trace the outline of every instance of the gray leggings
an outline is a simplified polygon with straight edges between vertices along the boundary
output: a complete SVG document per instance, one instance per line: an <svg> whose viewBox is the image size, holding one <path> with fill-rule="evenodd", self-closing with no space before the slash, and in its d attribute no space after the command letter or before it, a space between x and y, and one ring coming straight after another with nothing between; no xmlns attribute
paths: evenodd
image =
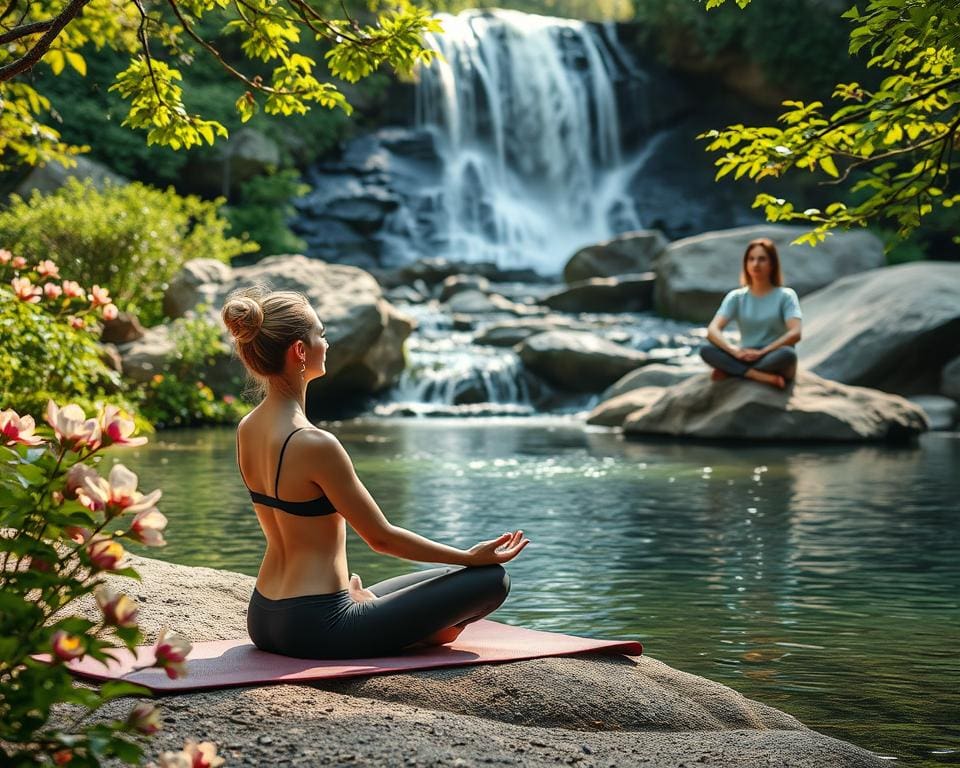
<svg viewBox="0 0 960 768"><path fill-rule="evenodd" d="M346 588L338 592L272 600L254 590L247 612L248 634L260 650L300 658L354 658L390 655L441 630L456 626L461 627L488 615L501 605L509 592L510 578L500 564L472 567L447 566L406 574L367 587L377 598L366 602L354 602Z"/></svg>
<svg viewBox="0 0 960 768"><path fill-rule="evenodd" d="M792 379L796 373L797 357L795 349L790 346L782 346L761 357L752 363L745 363L711 343L707 343L700 348L700 355L705 362L712 367L725 372L733 376L743 377L749 369L782 375L787 379Z"/></svg>

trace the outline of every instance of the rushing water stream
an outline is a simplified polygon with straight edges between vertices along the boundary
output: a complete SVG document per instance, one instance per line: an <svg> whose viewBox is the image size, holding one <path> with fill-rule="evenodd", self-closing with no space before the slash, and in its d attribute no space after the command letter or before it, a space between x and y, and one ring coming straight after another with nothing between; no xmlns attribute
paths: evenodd
<svg viewBox="0 0 960 768"><path fill-rule="evenodd" d="M677 668L729 684L742 693L789 712L816 729L910 764L945 765L960 760L960 665L956 650L960 632L960 536L956 523L960 483L960 435L931 434L911 448L708 445L626 441L612 432L586 430L577 422L556 418L481 420L364 420L327 425L347 445L360 476L392 521L445 542L464 547L514 526L523 527L533 542L511 566L513 592L494 618L543 630L641 639L648 654ZM170 519L167 548L145 553L179 562L256 573L263 540L234 466L233 430L164 432L145 447L122 456L141 475L141 488L163 487L162 509ZM412 564L372 553L352 532L347 543L351 566L368 584L410 570Z"/></svg>

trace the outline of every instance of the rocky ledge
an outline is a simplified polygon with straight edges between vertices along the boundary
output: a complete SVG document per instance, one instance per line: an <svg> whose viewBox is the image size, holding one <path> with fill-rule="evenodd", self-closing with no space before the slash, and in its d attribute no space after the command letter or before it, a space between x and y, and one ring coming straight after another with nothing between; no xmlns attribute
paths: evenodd
<svg viewBox="0 0 960 768"><path fill-rule="evenodd" d="M499 765L676 766L704 763L717 766L860 767L885 765L879 758L864 750L812 731L787 714L744 697L723 685L673 669L649 656L634 657L596 654L347 679L309 685L272 685L163 697L164 727L151 744L150 752L181 748L185 736L215 740L230 767L276 765L449 766ZM245 608L254 583L253 577L206 568L182 566L130 556L143 582L117 578L115 585L139 601L141 626L151 639L161 626L168 626L197 641L245 636ZM118 716L129 710L130 702L116 702L105 713ZM84 608L92 616L97 610L91 600Z"/></svg>

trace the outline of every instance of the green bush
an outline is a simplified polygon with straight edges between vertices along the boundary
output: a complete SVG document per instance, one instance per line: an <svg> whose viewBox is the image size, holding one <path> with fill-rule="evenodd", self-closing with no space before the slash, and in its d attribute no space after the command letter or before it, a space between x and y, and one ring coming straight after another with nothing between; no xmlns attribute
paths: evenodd
<svg viewBox="0 0 960 768"><path fill-rule="evenodd" d="M101 356L102 352L88 329L73 329L69 323L45 310L41 305L18 300L6 284L0 286L0 387L3 408L14 408L22 412L41 413L49 399L73 402L91 411L96 402L112 403L128 409L130 405L120 390L120 375L105 364Z"/></svg>
<svg viewBox="0 0 960 768"><path fill-rule="evenodd" d="M61 188L47 195L34 191L27 201L14 194L9 208L0 213L0 243L28 260L54 259L65 278L108 288L118 304L138 315L145 324L152 325L162 320L162 297L170 279L187 260L205 256L227 262L236 255L256 250L258 246L225 235L229 223L218 215L222 201L206 202L194 196L181 197L171 189L163 191L138 183L99 189L73 179Z"/></svg>
<svg viewBox="0 0 960 768"><path fill-rule="evenodd" d="M301 184L299 174L293 170L285 170L271 175L257 176L242 184L238 205L225 207L224 212L231 225L232 230L259 244L262 256L287 253L302 253L306 247L306 243L291 232L286 223L295 214L290 199L309 190L307 185Z"/></svg>
<svg viewBox="0 0 960 768"><path fill-rule="evenodd" d="M219 327L207 316L191 314L170 324L170 336L176 350L176 357L165 364L164 373L158 373L136 392L140 414L158 427L189 426L200 424L236 423L250 408L236 396L244 384L239 376L216 384L216 390L202 379L202 373L224 365L229 360L230 348L222 339Z"/></svg>

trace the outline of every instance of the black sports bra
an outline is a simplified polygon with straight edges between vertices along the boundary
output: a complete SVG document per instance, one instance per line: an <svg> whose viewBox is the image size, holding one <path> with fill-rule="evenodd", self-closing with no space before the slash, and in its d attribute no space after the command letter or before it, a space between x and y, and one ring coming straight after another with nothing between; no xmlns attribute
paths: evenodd
<svg viewBox="0 0 960 768"><path fill-rule="evenodd" d="M334 513L337 511L327 496L323 495L313 500L299 501L286 501L254 491L247 486L240 464L240 457L239 434L237 434L237 461L242 480L250 495L253 502L284 511L297 516L320 516ZM275 482L275 493L278 493L278 487L283 456L288 443L294 434L305 428L301 427L296 429L288 435L282 447L279 458Z"/></svg>

